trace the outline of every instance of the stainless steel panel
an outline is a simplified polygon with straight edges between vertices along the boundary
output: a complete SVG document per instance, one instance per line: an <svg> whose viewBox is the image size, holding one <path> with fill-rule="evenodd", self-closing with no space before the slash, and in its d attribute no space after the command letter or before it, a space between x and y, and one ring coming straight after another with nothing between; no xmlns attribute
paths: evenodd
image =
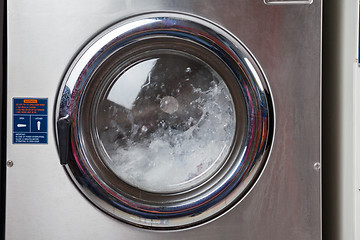
<svg viewBox="0 0 360 240"><path fill-rule="evenodd" d="M285 4L312 4L313 2L313 0L264 0L265 3L268 4L280 5Z"/></svg>
<svg viewBox="0 0 360 240"><path fill-rule="evenodd" d="M267 76L274 98L277 120L273 151L263 175L247 197L229 212L211 223L186 231L161 233L142 230L119 222L93 207L76 189L59 164L53 126L49 123L49 145L12 145L12 139L8 137L7 158L14 161L14 166L7 169L6 239L129 239L133 238L154 239L282 239L321 239L320 172L313 164L320 162L320 68L321 46L321 0L315 0L311 5L265 5L263 1L245 0L202 1L198 0L170 1L155 0L141 1L137 0L117 1L50 1L40 0L32 1L18 0L8 2L8 117L8 136L12 136L12 97L44 97L49 99L49 107L54 106L59 85L67 67L81 46L102 29L127 16L145 11L160 10L184 11L210 19L228 29L246 45L256 57ZM49 119L53 119L53 109L49 109Z"/></svg>

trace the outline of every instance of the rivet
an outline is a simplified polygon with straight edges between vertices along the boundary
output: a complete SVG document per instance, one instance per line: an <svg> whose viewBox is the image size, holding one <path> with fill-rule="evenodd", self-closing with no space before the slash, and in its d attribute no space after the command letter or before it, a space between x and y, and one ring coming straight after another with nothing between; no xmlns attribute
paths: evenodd
<svg viewBox="0 0 360 240"><path fill-rule="evenodd" d="M314 169L318 171L320 170L321 166L322 165L318 162L314 163Z"/></svg>
<svg viewBox="0 0 360 240"><path fill-rule="evenodd" d="M13 167L14 163L12 160L8 160L6 163L7 166L9 167Z"/></svg>

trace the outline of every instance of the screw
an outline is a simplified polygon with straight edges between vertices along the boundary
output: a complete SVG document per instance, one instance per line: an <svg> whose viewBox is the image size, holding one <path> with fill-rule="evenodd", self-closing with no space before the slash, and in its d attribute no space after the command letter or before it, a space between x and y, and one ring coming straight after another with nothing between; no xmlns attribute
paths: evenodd
<svg viewBox="0 0 360 240"><path fill-rule="evenodd" d="M322 165L318 162L317 161L314 165L314 169L318 171L320 170L321 166Z"/></svg>
<svg viewBox="0 0 360 240"><path fill-rule="evenodd" d="M6 162L6 165L9 167L13 167L14 163L13 161L9 160Z"/></svg>

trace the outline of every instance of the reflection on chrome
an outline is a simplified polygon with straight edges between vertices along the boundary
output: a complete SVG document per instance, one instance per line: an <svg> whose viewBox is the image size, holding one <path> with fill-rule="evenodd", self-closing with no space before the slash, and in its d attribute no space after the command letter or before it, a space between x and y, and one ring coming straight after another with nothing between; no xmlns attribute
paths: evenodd
<svg viewBox="0 0 360 240"><path fill-rule="evenodd" d="M264 90L262 85L261 80L254 67L248 58L244 58L245 61L250 70L260 89L262 91Z"/></svg>

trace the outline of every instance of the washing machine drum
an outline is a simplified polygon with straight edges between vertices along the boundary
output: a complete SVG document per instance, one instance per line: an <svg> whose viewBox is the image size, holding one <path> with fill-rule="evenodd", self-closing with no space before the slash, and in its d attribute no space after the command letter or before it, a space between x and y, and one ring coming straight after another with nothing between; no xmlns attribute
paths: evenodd
<svg viewBox="0 0 360 240"><path fill-rule="evenodd" d="M227 211L242 199L254 185L266 164L273 137L274 117L270 92L265 77L256 61L245 46L226 30L204 19L184 14L163 12L135 16L124 20L102 32L85 47L74 61L67 73L59 95L56 114L57 134L61 162L77 186L88 199L105 212L118 219L141 227L167 230L190 227L211 220Z"/></svg>

